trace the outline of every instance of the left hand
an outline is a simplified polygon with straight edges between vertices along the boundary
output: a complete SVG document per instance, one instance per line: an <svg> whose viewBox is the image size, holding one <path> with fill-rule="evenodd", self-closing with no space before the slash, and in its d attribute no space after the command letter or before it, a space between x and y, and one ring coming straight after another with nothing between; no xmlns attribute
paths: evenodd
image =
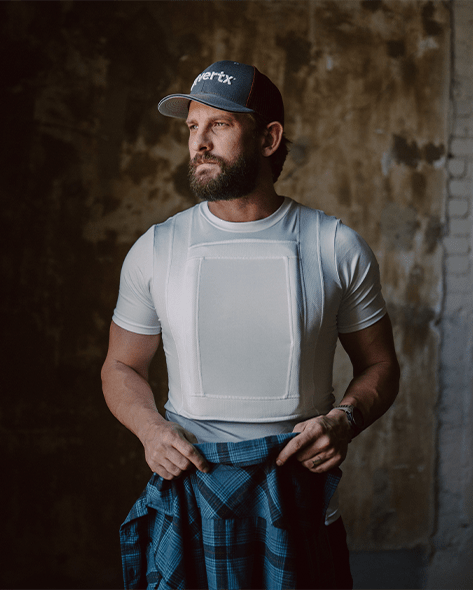
<svg viewBox="0 0 473 590"><path fill-rule="evenodd" d="M333 410L324 416L319 416L300 423L295 426L293 432L301 433L287 444L276 459L277 466L283 465L290 457L294 456L305 467L314 473L324 473L341 464L346 457L349 443L352 437L352 430L345 412L340 410Z"/></svg>

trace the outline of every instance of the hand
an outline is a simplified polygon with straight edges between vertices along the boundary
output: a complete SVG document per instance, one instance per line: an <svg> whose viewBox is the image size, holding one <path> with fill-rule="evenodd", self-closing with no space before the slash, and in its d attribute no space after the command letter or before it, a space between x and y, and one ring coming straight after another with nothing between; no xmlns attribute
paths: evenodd
<svg viewBox="0 0 473 590"><path fill-rule="evenodd" d="M145 457L150 469L168 481L180 476L185 471L194 466L202 472L209 472L209 465L191 443L198 443L194 435L177 424L172 422L164 422L150 426L142 440L145 451Z"/></svg>
<svg viewBox="0 0 473 590"><path fill-rule="evenodd" d="M351 427L345 412L341 410L333 410L324 416L319 416L295 425L293 432L300 432L298 436L294 438L286 445L277 458L276 462L278 466L282 465L293 455L306 468L315 473L324 473L341 464L346 457L349 443L352 437Z"/></svg>

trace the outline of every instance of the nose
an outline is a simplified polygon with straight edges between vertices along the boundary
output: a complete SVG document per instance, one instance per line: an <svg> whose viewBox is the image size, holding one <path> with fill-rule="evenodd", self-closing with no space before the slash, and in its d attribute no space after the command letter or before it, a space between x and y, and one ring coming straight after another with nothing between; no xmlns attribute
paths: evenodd
<svg viewBox="0 0 473 590"><path fill-rule="evenodd" d="M201 153L209 151L210 152L212 150L213 146L211 139L209 129L199 127L195 132L191 134L190 141L190 146L192 151Z"/></svg>

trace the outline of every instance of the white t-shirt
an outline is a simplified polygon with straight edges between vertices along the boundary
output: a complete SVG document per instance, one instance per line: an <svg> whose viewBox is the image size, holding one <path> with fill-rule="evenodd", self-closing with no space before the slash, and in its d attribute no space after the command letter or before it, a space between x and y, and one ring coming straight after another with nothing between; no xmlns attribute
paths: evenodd
<svg viewBox="0 0 473 590"><path fill-rule="evenodd" d="M169 379L169 396L165 407L169 418L195 434L199 442L237 441L291 431L298 422L328 412L333 405L332 368L338 333L356 332L377 322L386 312L381 290L378 265L370 248L358 234L334 218L286 199L273 215L261 220L245 223L227 222L213 215L205 202L150 228L132 247L123 264L118 301L112 320L119 326L134 333L154 335L162 332ZM327 524L336 519L338 498L334 497L327 514Z"/></svg>
<svg viewBox="0 0 473 590"><path fill-rule="evenodd" d="M338 334L361 330L378 321L386 312L380 286L378 265L370 248L360 236L337 220L286 198L278 210L266 219L245 223L227 222L213 215L205 202L151 228L132 247L123 265L119 296L113 319L121 328L140 334L162 333L169 377L169 397L165 409L189 419L255 423L268 423L307 418L328 412L333 404L332 374L333 360Z"/></svg>

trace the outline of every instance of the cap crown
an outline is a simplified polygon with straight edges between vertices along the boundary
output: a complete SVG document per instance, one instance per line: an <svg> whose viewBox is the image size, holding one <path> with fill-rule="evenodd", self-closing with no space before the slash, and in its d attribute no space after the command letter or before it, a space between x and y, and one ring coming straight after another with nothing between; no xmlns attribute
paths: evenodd
<svg viewBox="0 0 473 590"><path fill-rule="evenodd" d="M284 108L281 94L278 89L269 78L257 70L255 66L225 60L216 62L207 68L197 76L193 83L189 95L177 94L166 97L160 102L158 107L161 113L168 116L186 118L189 100L193 100L218 109L234 112L258 113L266 122L278 121L284 124Z"/></svg>

